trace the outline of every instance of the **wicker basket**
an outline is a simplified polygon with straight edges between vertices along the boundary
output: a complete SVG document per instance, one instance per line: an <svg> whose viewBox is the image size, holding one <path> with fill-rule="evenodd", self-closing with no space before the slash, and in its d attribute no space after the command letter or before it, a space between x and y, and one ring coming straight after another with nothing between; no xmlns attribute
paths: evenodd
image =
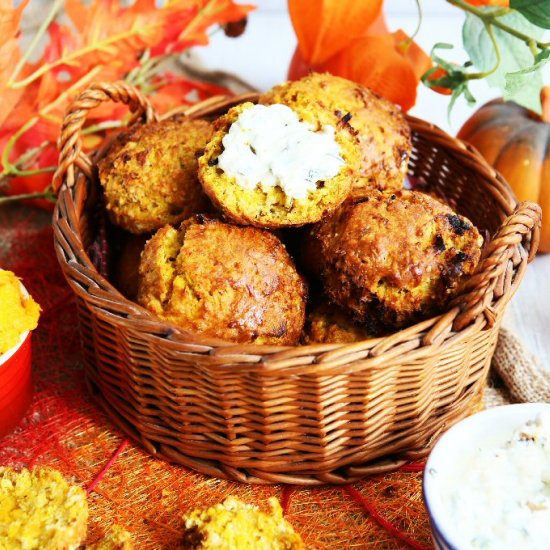
<svg viewBox="0 0 550 550"><path fill-rule="evenodd" d="M81 151L80 133L89 110L110 99L130 105L136 123L147 123L157 118L148 101L125 83L97 84L83 92L66 115L59 141L61 156L53 184L60 190L54 217L55 248L61 267L76 296L88 383L113 422L151 453L213 476L254 483L280 482L307 485L350 482L372 473L384 471L425 455L438 435L451 424L468 414L483 389L504 310L537 248L541 216L539 207L531 203L517 203L508 186L476 151L426 122L410 117L414 146L409 173L429 188L445 196L454 207L493 237L465 290L447 312L386 337L349 344L329 344L289 347L238 345L190 334L160 319L123 297L96 269L86 252L95 235L92 215L97 179L94 162ZM189 117L216 116L252 95L233 98L214 98L184 111Z"/></svg>

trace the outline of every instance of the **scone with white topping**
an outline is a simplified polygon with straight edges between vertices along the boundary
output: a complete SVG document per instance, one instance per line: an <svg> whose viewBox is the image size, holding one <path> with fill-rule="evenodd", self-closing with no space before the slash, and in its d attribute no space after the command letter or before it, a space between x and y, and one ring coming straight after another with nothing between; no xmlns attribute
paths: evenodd
<svg viewBox="0 0 550 550"><path fill-rule="evenodd" d="M324 124L345 128L357 137L360 151L359 165L355 175L350 198L354 200L367 196L371 190L400 190L403 185L412 148L411 131L404 114L398 106L357 83L328 73L311 73L299 80L285 82L262 94L258 101L263 104L283 104L293 108L299 106L308 111L304 116L318 112L324 113Z"/></svg>
<svg viewBox="0 0 550 550"><path fill-rule="evenodd" d="M232 108L215 122L215 132L199 161L199 176L205 191L215 205L232 221L240 224L266 228L293 227L315 222L339 206L349 195L359 160L358 138L342 125L331 125L321 110L313 117L303 106L297 105L292 108L284 105L257 105L247 102Z"/></svg>

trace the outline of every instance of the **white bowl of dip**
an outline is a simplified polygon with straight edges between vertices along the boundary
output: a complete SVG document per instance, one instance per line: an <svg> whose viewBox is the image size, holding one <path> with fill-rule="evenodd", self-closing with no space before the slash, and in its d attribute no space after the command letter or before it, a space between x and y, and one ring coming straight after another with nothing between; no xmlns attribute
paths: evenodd
<svg viewBox="0 0 550 550"><path fill-rule="evenodd" d="M437 549L465 550L469 549L500 550L541 550L550 548L550 404L530 403L495 407L468 417L451 428L436 443L426 463L423 480L423 494L431 525L434 544Z"/></svg>

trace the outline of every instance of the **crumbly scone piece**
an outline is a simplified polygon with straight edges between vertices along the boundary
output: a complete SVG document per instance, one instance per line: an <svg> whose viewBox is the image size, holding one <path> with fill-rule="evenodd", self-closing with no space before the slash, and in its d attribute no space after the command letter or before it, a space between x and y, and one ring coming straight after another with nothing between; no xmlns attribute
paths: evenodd
<svg viewBox="0 0 550 550"><path fill-rule="evenodd" d="M256 506L244 503L233 497L227 497L224 502L213 506L205 510L195 510L184 516L185 526L182 548L186 550L242 550L246 549L255 550L301 550L305 548L304 544L299 534L295 532L290 523L283 518L281 506L275 497L271 497L268 501L271 508L271 513L267 513L261 510Z"/></svg>
<svg viewBox="0 0 550 550"><path fill-rule="evenodd" d="M343 205L334 215L313 227L305 239L306 256L318 260L311 266L319 272L325 291L332 301L351 313L356 321L364 323L373 334L383 330L400 328L443 310L450 298L456 294L462 281L474 271L481 254L482 237L470 221L454 212L451 208L423 193L405 190L393 193L376 192L360 203Z"/></svg>
<svg viewBox="0 0 550 550"><path fill-rule="evenodd" d="M136 234L149 233L167 224L176 224L193 214L208 210L211 206L201 187L197 174L197 159L212 135L213 125L205 120L174 117L159 122L134 126L119 135L105 157L98 162L99 179L105 193L107 211L112 222L126 230Z"/></svg>
<svg viewBox="0 0 550 550"><path fill-rule="evenodd" d="M121 526L116 524L111 526L102 539L95 543L86 545L86 550L133 550L134 546L131 535L128 531Z"/></svg>
<svg viewBox="0 0 550 550"><path fill-rule="evenodd" d="M360 165L355 178L350 198L354 200L366 196L372 189L387 190L402 189L412 148L410 128L404 114L398 106L379 96L367 88L346 79L325 73L312 73L299 80L283 83L262 94L258 101L263 104L282 103L293 108L295 104L304 105L312 112L319 110L332 115L332 121L328 120L324 124L345 124L358 138L361 152Z"/></svg>
<svg viewBox="0 0 550 550"><path fill-rule="evenodd" d="M230 220L240 224L273 229L277 228L299 226L318 221L339 206L349 195L353 182L353 176L357 171L360 152L357 138L344 123L340 122L320 108L311 113L308 104L294 104L291 109L297 116L300 122L308 124L314 133L322 133L327 126L334 128L334 140L337 145L342 163L335 176L326 179L314 181L314 189L310 190L304 198L292 198L278 185L267 188L260 183L253 189L248 188L239 183L239 178L228 175L219 165L219 158L225 150L224 141L232 126L245 111L256 107L251 103L243 103L232 108L215 122L215 132L203 155L199 160L199 175L204 189L212 201L224 214ZM313 158L311 167L307 172L314 175L320 159ZM291 151L299 145L294 144L287 147L283 144L281 149ZM256 155L253 145L250 150Z"/></svg>
<svg viewBox="0 0 550 550"><path fill-rule="evenodd" d="M302 339L303 344L326 343L351 343L366 340L372 337L366 326L358 323L354 321L350 314L333 304L321 304L313 309L307 314Z"/></svg>
<svg viewBox="0 0 550 550"><path fill-rule="evenodd" d="M69 484L58 471L45 467L38 467L31 471L27 469L19 471L4 466L0 471L0 549L5 550L48 550L75 549L85 540L87 528L88 508L85 491L81 487Z"/></svg>
<svg viewBox="0 0 550 550"><path fill-rule="evenodd" d="M232 225L204 215L197 215L183 222L178 230L168 225L161 229L148 241L142 254L139 271L138 302L160 317L179 325L187 330L232 341L262 344L296 344L304 325L307 290L304 280L298 273L282 242L274 234L255 228Z"/></svg>

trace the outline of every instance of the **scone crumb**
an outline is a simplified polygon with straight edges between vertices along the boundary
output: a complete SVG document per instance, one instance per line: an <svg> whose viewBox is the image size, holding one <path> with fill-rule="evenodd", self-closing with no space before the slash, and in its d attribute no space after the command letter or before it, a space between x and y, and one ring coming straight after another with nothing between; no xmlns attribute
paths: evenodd
<svg viewBox="0 0 550 550"><path fill-rule="evenodd" d="M304 544L299 534L295 532L290 523L283 518L282 509L276 497L271 497L268 501L271 508L271 513L266 513L254 505L245 503L233 497L228 497L223 502L206 509L196 509L184 517L185 529L183 544L183 549L211 550L209 549L228 550L249 548L257 550L299 550L305 548Z"/></svg>

